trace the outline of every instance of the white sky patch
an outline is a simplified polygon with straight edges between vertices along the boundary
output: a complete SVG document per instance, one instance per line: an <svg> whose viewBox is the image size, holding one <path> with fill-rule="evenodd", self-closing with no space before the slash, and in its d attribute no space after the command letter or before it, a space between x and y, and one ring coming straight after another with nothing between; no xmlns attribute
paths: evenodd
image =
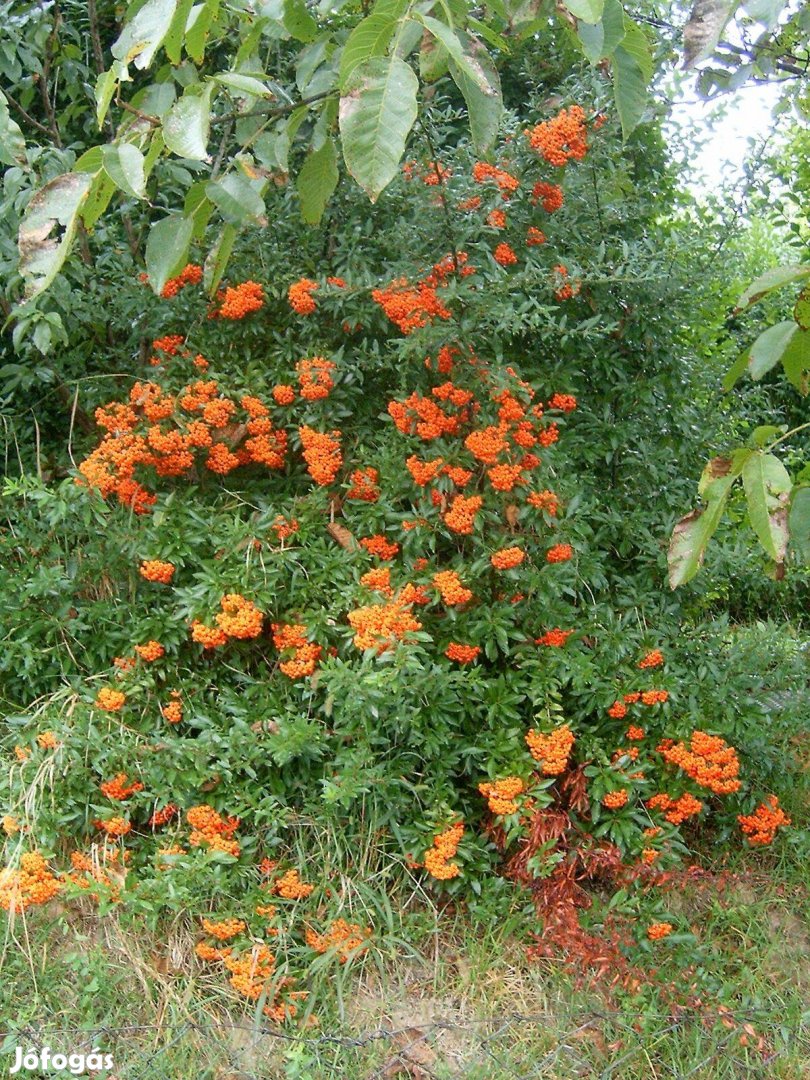
<svg viewBox="0 0 810 1080"><path fill-rule="evenodd" d="M779 99L782 88L776 83L768 85L748 84L733 92L726 93L711 101L705 101L696 95L693 76L674 93L671 118L667 125L672 135L692 142L688 155L688 167L684 176L685 183L697 196L702 192L718 194L722 189L743 181L745 164L768 138L768 153L775 151L779 141L778 121L774 119L773 110Z"/></svg>

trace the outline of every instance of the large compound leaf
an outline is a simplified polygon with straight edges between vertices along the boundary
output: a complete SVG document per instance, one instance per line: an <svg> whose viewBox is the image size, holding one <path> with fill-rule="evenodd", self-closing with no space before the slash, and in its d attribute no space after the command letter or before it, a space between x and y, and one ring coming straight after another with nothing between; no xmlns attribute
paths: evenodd
<svg viewBox="0 0 810 1080"><path fill-rule="evenodd" d="M772 454L756 453L745 463L742 474L750 523L767 555L777 564L784 564L788 541L788 499L792 486L791 477L779 459Z"/></svg>
<svg viewBox="0 0 810 1080"><path fill-rule="evenodd" d="M683 67L690 68L713 54L723 30L738 4L740 0L695 0L687 23L683 31L684 53Z"/></svg>
<svg viewBox="0 0 810 1080"><path fill-rule="evenodd" d="M500 80L497 70L487 50L479 40L462 32L458 32L466 61L463 68L450 57L449 68L452 77L465 99L474 146L479 153L486 154L491 148L497 137L503 110L503 104ZM471 65L477 74L474 79L467 73Z"/></svg>
<svg viewBox="0 0 810 1080"><path fill-rule="evenodd" d="M403 17L408 5L408 0L378 0L370 14L359 23L350 34L342 51L340 62L339 84L342 90L356 67L370 59L383 56L386 52L398 22Z"/></svg>
<svg viewBox="0 0 810 1080"><path fill-rule="evenodd" d="M767 271L752 282L741 295L734 310L736 314L745 308L754 304L774 290L794 281L810 276L810 266L794 265L776 267Z"/></svg>
<svg viewBox="0 0 810 1080"><path fill-rule="evenodd" d="M147 241L145 255L146 267L150 285L156 294L160 295L167 281L181 271L185 265L193 231L193 219L184 215L174 214L162 219L152 226Z"/></svg>
<svg viewBox="0 0 810 1080"><path fill-rule="evenodd" d="M338 183L338 171L335 147L332 140L328 139L321 147L308 155L297 177L296 185L299 194L302 218L306 224L316 224L320 221L327 203Z"/></svg>
<svg viewBox="0 0 810 1080"><path fill-rule="evenodd" d="M647 87L652 75L652 59L647 39L642 30L629 19L625 19L624 27L625 33L620 45L615 48L612 59L614 97L622 128L623 139L626 140L643 117L647 101Z"/></svg>
<svg viewBox="0 0 810 1080"><path fill-rule="evenodd" d="M180 99L172 107L164 120L163 135L166 147L179 156L195 160L209 160L207 147L210 130L210 104L213 87L209 84L201 93L197 86L188 88Z"/></svg>
<svg viewBox="0 0 810 1080"><path fill-rule="evenodd" d="M56 177L36 193L29 202L19 228L18 239L19 257L19 271L26 283L25 292L27 299L36 296L49 286L61 268L72 246L80 211L93 182L93 177L90 173L71 172Z"/></svg>
<svg viewBox="0 0 810 1080"><path fill-rule="evenodd" d="M6 96L0 90L0 163L12 166L24 164L26 160L25 149L25 140L19 126L10 115Z"/></svg>
<svg viewBox="0 0 810 1080"><path fill-rule="evenodd" d="M145 69L150 65L157 50L161 45L169 31L176 12L177 0L148 0L125 26L111 49L113 57L126 65L132 62L138 69Z"/></svg>
<svg viewBox="0 0 810 1080"><path fill-rule="evenodd" d="M374 202L397 173L408 135L417 116L418 80L409 65L397 56L373 58L357 65L348 80L340 101L339 122L345 162L349 172Z"/></svg>

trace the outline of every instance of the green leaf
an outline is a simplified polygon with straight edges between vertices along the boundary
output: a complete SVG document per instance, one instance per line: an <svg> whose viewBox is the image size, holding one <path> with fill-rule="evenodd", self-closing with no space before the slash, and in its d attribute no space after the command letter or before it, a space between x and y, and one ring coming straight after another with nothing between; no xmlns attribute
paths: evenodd
<svg viewBox="0 0 810 1080"><path fill-rule="evenodd" d="M213 76L213 80L244 95L259 97L272 98L276 95L259 79L239 73L229 72Z"/></svg>
<svg viewBox="0 0 810 1080"><path fill-rule="evenodd" d="M759 380L779 362L799 328L793 320L786 320L768 328L754 341L749 350L748 369L752 379Z"/></svg>
<svg viewBox="0 0 810 1080"><path fill-rule="evenodd" d="M105 171L118 188L134 198L141 199L145 198L145 186L144 157L140 150L135 146L129 143L124 143L120 145L111 144L103 147L103 162Z"/></svg>
<svg viewBox="0 0 810 1080"><path fill-rule="evenodd" d="M90 174L71 172L56 177L37 192L29 202L22 219L18 232L19 271L26 283L25 296L29 299L39 294L49 286L61 268L71 248L77 225L79 212L94 181Z"/></svg>
<svg viewBox="0 0 810 1080"><path fill-rule="evenodd" d="M182 215L174 214L162 219L152 226L146 244L145 259L149 283L156 295L160 295L167 281L178 274L186 266L188 252L193 230L193 219Z"/></svg>
<svg viewBox="0 0 810 1080"><path fill-rule="evenodd" d="M217 17L219 9L219 0L205 0L204 4L196 5L191 11L185 34L185 47L188 54L196 64L202 64L209 31L213 22Z"/></svg>
<svg viewBox="0 0 810 1080"><path fill-rule="evenodd" d="M567 10L579 20L588 24L595 24L600 21L604 8L603 0L564 0L564 5Z"/></svg>
<svg viewBox="0 0 810 1080"><path fill-rule="evenodd" d="M21 129L10 115L6 96L0 90L0 162L10 166L14 166L26 163L26 154L25 141Z"/></svg>
<svg viewBox="0 0 810 1080"><path fill-rule="evenodd" d="M458 36L468 62L484 75L487 89L482 90L480 81L471 79L451 58L449 62L450 73L466 101L473 144L479 153L485 154L491 149L498 135L503 108L500 79L496 68L483 44L475 38L459 32Z"/></svg>
<svg viewBox="0 0 810 1080"><path fill-rule="evenodd" d="M781 356L781 361L786 377L802 396L806 396L810 390L810 330L797 329Z"/></svg>
<svg viewBox="0 0 810 1080"><path fill-rule="evenodd" d="M408 135L417 116L418 80L409 65L397 57L377 57L359 64L352 72L340 101L339 122L347 170L367 193L373 202L397 173Z"/></svg>
<svg viewBox="0 0 810 1080"><path fill-rule="evenodd" d="M305 0L284 0L283 11L283 24L288 33L297 40L306 43L312 41L317 36L318 30L317 23L307 10Z"/></svg>
<svg viewBox="0 0 810 1080"><path fill-rule="evenodd" d="M97 105L96 116L99 130L102 126L112 98L120 82L128 77L125 65L116 59L109 69L98 76L95 88L95 97Z"/></svg>
<svg viewBox="0 0 810 1080"><path fill-rule="evenodd" d="M791 502L788 522L789 530L789 544L791 552L795 553L799 561L806 566L810 566L810 487L802 486L794 489Z"/></svg>
<svg viewBox="0 0 810 1080"><path fill-rule="evenodd" d="M176 9L164 41L164 49L171 64L179 66L183 40L192 6L194 0L177 0Z"/></svg>
<svg viewBox="0 0 810 1080"><path fill-rule="evenodd" d="M740 355L726 374L723 380L723 389L727 392L733 388L748 368L749 351L745 350Z"/></svg>
<svg viewBox="0 0 810 1080"><path fill-rule="evenodd" d="M232 224L241 224L249 222L256 224L266 224L264 200L248 179L236 173L230 173L219 179L206 184L206 195L219 210L224 220Z"/></svg>
<svg viewBox="0 0 810 1080"><path fill-rule="evenodd" d="M620 45L614 50L612 60L614 91L614 97L622 128L623 140L627 139L643 117L647 100L647 87L652 75L652 60L647 40L642 30L629 19L625 19L625 34Z"/></svg>
<svg viewBox="0 0 810 1080"><path fill-rule="evenodd" d="M740 0L695 0L687 23L683 32L684 54L683 67L689 69L713 54L723 30L738 4Z"/></svg>
<svg viewBox="0 0 810 1080"><path fill-rule="evenodd" d="M734 452L730 458L715 458L706 465L700 482L699 492L707 501L707 507L693 511L683 517L674 527L668 553L669 583L672 590L688 582L696 575L702 564L707 546L718 526L730 492L754 452L746 448L740 448Z"/></svg>
<svg viewBox="0 0 810 1080"><path fill-rule="evenodd" d="M408 0L378 0L370 14L358 23L349 36L341 54L339 74L339 84L342 91L356 67L370 59L384 55L392 38L397 23L403 16L408 6Z"/></svg>
<svg viewBox="0 0 810 1080"><path fill-rule="evenodd" d="M784 564L788 540L787 505L793 482L780 460L772 454L755 453L745 464L742 473L750 523L767 555L778 564Z"/></svg>
<svg viewBox="0 0 810 1080"><path fill-rule="evenodd" d="M494 93L490 79L487 72L475 53L466 52L459 36L456 32L444 23L428 16L422 15L418 19L444 47L458 69L483 93L492 95ZM480 50L486 51L479 41Z"/></svg>
<svg viewBox="0 0 810 1080"><path fill-rule="evenodd" d="M604 25L601 20L593 25L582 22L577 23L577 33L583 53L592 65L597 64L604 56L605 32Z"/></svg>
<svg viewBox="0 0 810 1080"><path fill-rule="evenodd" d="M182 97L173 105L164 121L163 132L166 147L179 156L195 160L208 161L207 145L210 132L210 102L213 87L209 84L201 93L197 85L186 89Z"/></svg>
<svg viewBox="0 0 810 1080"><path fill-rule="evenodd" d="M317 150L308 155L298 175L296 184L300 200L302 220L309 224L316 224L320 221L327 204L338 183L338 172L335 146L330 138Z"/></svg>
<svg viewBox="0 0 810 1080"><path fill-rule="evenodd" d="M810 266L791 265L777 267L770 269L752 282L740 297L734 310L736 314L754 304L774 290L784 285L801 279L810 275Z"/></svg>
<svg viewBox="0 0 810 1080"><path fill-rule="evenodd" d="M92 185L82 206L81 213L81 219L88 230L92 230L96 223L107 208L112 197L116 190L116 184L105 170L101 169L93 177Z"/></svg>
<svg viewBox="0 0 810 1080"><path fill-rule="evenodd" d="M120 35L111 48L113 57L126 65L133 62L136 67L142 70L150 65L155 54L168 33L176 10L177 0L148 0L124 27Z"/></svg>
<svg viewBox="0 0 810 1080"><path fill-rule="evenodd" d="M617 0L604 0L604 7L602 19L605 35L605 40L603 48L603 57L610 57L618 46L623 42L627 34L627 22L622 4ZM650 64L648 79L652 76L652 65Z"/></svg>
<svg viewBox="0 0 810 1080"><path fill-rule="evenodd" d="M222 279L233 249L239 230L234 224L225 224L222 229L214 245L205 260L203 271L203 281L204 287L209 297L214 296Z"/></svg>
<svg viewBox="0 0 810 1080"><path fill-rule="evenodd" d="M425 33L422 38L419 54L419 73L423 82L433 82L440 78L448 72L448 51L438 40L429 33Z"/></svg>
<svg viewBox="0 0 810 1080"><path fill-rule="evenodd" d="M794 307L794 319L803 331L810 330L810 287L805 286L798 298Z"/></svg>

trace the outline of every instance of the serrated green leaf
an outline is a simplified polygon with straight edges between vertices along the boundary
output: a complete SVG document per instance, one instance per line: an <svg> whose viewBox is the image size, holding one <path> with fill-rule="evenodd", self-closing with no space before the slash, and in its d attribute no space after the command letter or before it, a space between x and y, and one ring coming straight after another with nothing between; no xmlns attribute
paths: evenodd
<svg viewBox="0 0 810 1080"><path fill-rule="evenodd" d="M105 171L118 188L134 198L141 199L145 198L145 184L144 157L140 150L132 144L124 143L119 145L111 144L103 147L103 163Z"/></svg>
<svg viewBox="0 0 810 1080"><path fill-rule="evenodd" d="M723 380L723 389L728 392L733 388L748 368L748 362L749 354L747 350L740 354L740 355L726 374Z"/></svg>
<svg viewBox="0 0 810 1080"><path fill-rule="evenodd" d="M318 26L315 20L309 13L306 6L305 0L284 0L283 11L283 24L288 33L295 39L304 43L311 42L317 36Z"/></svg>
<svg viewBox="0 0 810 1080"><path fill-rule="evenodd" d="M340 102L339 121L346 168L374 202L398 172L406 141L417 115L418 80L409 65L397 57L377 57L364 62L353 69Z"/></svg>
<svg viewBox="0 0 810 1080"><path fill-rule="evenodd" d="M792 485L791 479L781 461L772 454L754 453L746 463L742 473L750 523L767 555L777 564L784 564L788 540L787 504Z"/></svg>
<svg viewBox="0 0 810 1080"><path fill-rule="evenodd" d="M795 487L792 496L788 520L789 536L789 548L803 565L810 566L810 487Z"/></svg>
<svg viewBox="0 0 810 1080"><path fill-rule="evenodd" d="M799 328L793 336L781 356L781 362L786 376L791 383L802 396L806 396L810 390L810 330L804 330Z"/></svg>
<svg viewBox="0 0 810 1080"><path fill-rule="evenodd" d="M683 32L684 54L683 66L687 69L712 55L718 43L724 27L738 5L739 0L695 0L691 12Z"/></svg>
<svg viewBox="0 0 810 1080"><path fill-rule="evenodd" d="M166 147L179 156L195 160L209 160L207 147L210 131L210 106L212 87L210 84L200 92L199 87L195 85L186 89L183 95L172 107L164 120L163 135Z"/></svg>
<svg viewBox="0 0 810 1080"><path fill-rule="evenodd" d="M11 116L8 109L8 101L5 95L0 90L0 162L10 166L24 164L26 160L25 141L21 129Z"/></svg>
<svg viewBox="0 0 810 1080"><path fill-rule="evenodd" d="M370 59L384 55L393 36L397 23L403 16L408 7L408 0L378 0L370 14L360 21L350 34L342 51L340 62L339 77L340 89L344 89L349 78L357 66Z"/></svg>
<svg viewBox="0 0 810 1080"><path fill-rule="evenodd" d="M111 199L116 190L117 185L106 171L101 169L93 177L93 181L87 197L83 204L81 211L81 219L87 229L91 231L108 206Z"/></svg>
<svg viewBox="0 0 810 1080"><path fill-rule="evenodd" d="M309 224L316 224L320 221L326 206L338 183L337 157L333 141L329 139L317 150L308 155L297 177L296 184L299 195L302 219Z"/></svg>
<svg viewBox="0 0 810 1080"><path fill-rule="evenodd" d="M797 280L810 276L810 266L791 265L777 267L770 269L753 281L741 295L737 302L735 313L754 304L774 290Z"/></svg>
<svg viewBox="0 0 810 1080"><path fill-rule="evenodd" d="M564 0L564 5L567 10L579 20L585 23L591 24L595 24L600 21L604 8L603 0Z"/></svg>
<svg viewBox="0 0 810 1080"><path fill-rule="evenodd" d="M794 307L793 315L796 322L803 331L810 330L810 288L805 286L798 298Z"/></svg>
<svg viewBox="0 0 810 1080"><path fill-rule="evenodd" d="M224 220L232 224L243 224L249 222L255 224L266 224L265 203L255 186L247 178L236 173L230 173L215 181L209 181L206 187L206 195L219 210Z"/></svg>
<svg viewBox="0 0 810 1080"><path fill-rule="evenodd" d="M188 54L198 65L203 62L208 35L211 27L218 14L219 8L219 0L207 0L202 4L196 5L191 11L185 35L185 47Z"/></svg>
<svg viewBox="0 0 810 1080"><path fill-rule="evenodd" d="M153 224L147 239L145 255L146 267L150 285L156 295L160 295L167 281L178 274L186 265L193 229L193 219L175 213Z"/></svg>
<svg viewBox="0 0 810 1080"><path fill-rule="evenodd" d="M107 71L101 73L97 78L95 88L95 97L97 105L96 116L99 130L102 126L112 98L120 82L128 78L126 66L116 59Z"/></svg>
<svg viewBox="0 0 810 1080"><path fill-rule="evenodd" d="M18 233L19 271L26 284L25 292L26 300L36 296L49 286L61 268L72 246L79 214L93 182L92 176L86 173L71 172L56 177L37 192L29 202L22 219Z"/></svg>
<svg viewBox="0 0 810 1080"><path fill-rule="evenodd" d="M216 294L228 263L239 231L236 225L225 223L214 245L205 260L203 271L203 284L208 296L212 297Z"/></svg>
<svg viewBox="0 0 810 1080"><path fill-rule="evenodd" d="M275 96L261 80L240 73L228 72L213 76L214 81L244 95L255 97L273 98Z"/></svg>
<svg viewBox="0 0 810 1080"><path fill-rule="evenodd" d="M451 58L449 62L449 70L467 105L469 122L474 146L479 153L486 154L493 145L498 135L503 108L500 79L494 64L480 41L459 31L458 35L467 60L485 75L487 91L482 90L479 82L471 79Z"/></svg>
<svg viewBox="0 0 810 1080"><path fill-rule="evenodd" d="M192 6L194 0L177 0L175 12L163 43L166 55L172 65L180 64L182 46L185 33Z"/></svg>
<svg viewBox="0 0 810 1080"><path fill-rule="evenodd" d="M615 48L612 58L614 97L622 128L623 140L627 139L643 117L647 102L647 89L652 73L652 60L648 43L643 31L629 19L625 19L625 34L620 45Z"/></svg>
<svg viewBox="0 0 810 1080"><path fill-rule="evenodd" d="M759 380L779 362L799 328L793 320L786 320L768 328L754 341L748 352L748 370L752 379Z"/></svg>
<svg viewBox="0 0 810 1080"><path fill-rule="evenodd" d="M485 94L492 95L494 91L487 73L478 58L481 49L487 52L479 41L480 49L475 52L471 51L465 51L460 38L454 30L441 21L425 15L420 15L419 20L444 47L454 63L475 86Z"/></svg>
<svg viewBox="0 0 810 1080"><path fill-rule="evenodd" d="M126 65L132 63L139 69L143 70L149 66L157 50L163 42L169 30L176 10L177 0L148 0L124 27L120 35L111 48L112 56Z"/></svg>

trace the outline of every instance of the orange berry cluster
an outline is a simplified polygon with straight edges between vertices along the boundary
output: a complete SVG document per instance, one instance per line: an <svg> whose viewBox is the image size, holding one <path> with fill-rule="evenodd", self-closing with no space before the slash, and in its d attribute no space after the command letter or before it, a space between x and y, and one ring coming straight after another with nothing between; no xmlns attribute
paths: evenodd
<svg viewBox="0 0 810 1080"><path fill-rule="evenodd" d="M542 636L535 639L535 644L551 647L559 648L564 646L569 638L574 632L573 630L563 630L559 628L555 628L545 632Z"/></svg>
<svg viewBox="0 0 810 1080"><path fill-rule="evenodd" d="M310 476L320 486L326 486L333 483L343 462L340 446L340 431L333 431L331 435L315 431L311 428L305 425L298 429L303 449L303 455Z"/></svg>
<svg viewBox="0 0 810 1080"><path fill-rule="evenodd" d="M179 808L175 805L168 802L165 806L154 811L148 821L149 825L154 828L161 827L166 824L179 813Z"/></svg>
<svg viewBox="0 0 810 1080"><path fill-rule="evenodd" d="M7 911L21 911L31 906L45 904L53 898L62 887L62 882L51 873L45 860L37 851L22 854L19 869L4 868L0 870L0 908Z"/></svg>
<svg viewBox="0 0 810 1080"><path fill-rule="evenodd" d="M545 234L539 229L534 226L529 226L526 235L526 242L527 246L539 246L545 244L547 239Z"/></svg>
<svg viewBox="0 0 810 1080"><path fill-rule="evenodd" d="M444 654L449 660L464 664L468 664L474 662L481 651L481 646L451 642L447 647Z"/></svg>
<svg viewBox="0 0 810 1080"><path fill-rule="evenodd" d="M213 851L218 851L237 856L241 853L238 841L233 839L233 835L239 825L239 819L232 817L225 819L209 805L203 804L188 809L186 819L192 830L189 836L189 842L192 847L206 847Z"/></svg>
<svg viewBox="0 0 810 1080"><path fill-rule="evenodd" d="M738 818L742 831L747 837L750 844L763 846L771 843L780 827L786 827L791 824L791 820L779 806L778 798L774 795L770 795L766 801L762 803L749 815L739 815Z"/></svg>
<svg viewBox="0 0 810 1080"><path fill-rule="evenodd" d="M37 744L42 749L56 749L60 744L55 734L51 731L45 731L37 735Z"/></svg>
<svg viewBox="0 0 810 1080"><path fill-rule="evenodd" d="M639 669L649 669L661 666L664 662L664 657L662 652L656 649L647 653L637 665Z"/></svg>
<svg viewBox="0 0 810 1080"><path fill-rule="evenodd" d="M443 602L448 606L462 605L473 599L473 592L462 584L460 577L456 571L449 570L435 573L432 580L435 587L439 590Z"/></svg>
<svg viewBox="0 0 810 1080"><path fill-rule="evenodd" d="M617 810L623 807L627 804L629 796L628 790L623 788L606 793L601 800L602 805L611 810Z"/></svg>
<svg viewBox="0 0 810 1080"><path fill-rule="evenodd" d="M342 964L349 959L366 951L368 947L368 940L372 932L370 928L361 928L359 924L349 923L340 918L333 921L324 934L319 934L309 927L305 929L305 941L315 952L322 954L333 949Z"/></svg>
<svg viewBox="0 0 810 1080"><path fill-rule="evenodd" d="M506 227L506 213L501 209L493 209L487 216L486 223L493 228L502 229Z"/></svg>
<svg viewBox="0 0 810 1080"><path fill-rule="evenodd" d="M506 816L516 813L519 808L517 797L526 791L526 783L518 777L511 776L492 782L484 782L478 785L479 792L488 800L488 808L495 815Z"/></svg>
<svg viewBox="0 0 810 1080"><path fill-rule="evenodd" d="M568 544L558 544L549 549L546 555L546 561L551 564L563 562L570 560L573 555L573 548Z"/></svg>
<svg viewBox="0 0 810 1080"><path fill-rule="evenodd" d="M157 583L170 584L175 571L175 567L171 563L158 560L147 560L142 562L139 568L140 575L146 580Z"/></svg>
<svg viewBox="0 0 810 1080"><path fill-rule="evenodd" d="M313 674L323 651L321 646L309 642L307 636L307 627L302 624L281 624L273 623L272 628L274 645L281 651L292 650L292 655L280 663L279 667L283 674L292 679L302 678Z"/></svg>
<svg viewBox="0 0 810 1080"><path fill-rule="evenodd" d="M501 550L490 556L490 562L493 567L498 570L507 570L515 568L520 565L525 560L526 554L521 548L515 547L510 547Z"/></svg>
<svg viewBox="0 0 810 1080"><path fill-rule="evenodd" d="M222 611L215 616L217 627L210 627L197 620L191 622L191 640L203 645L206 650L224 646L229 639L249 640L258 637L262 631L264 616L254 603L239 594L226 594L221 599L220 604Z"/></svg>
<svg viewBox="0 0 810 1080"><path fill-rule="evenodd" d="M504 199L508 199L520 187L518 179L501 168L482 162L478 162L473 166L472 177L476 183L484 183L490 180L497 185Z"/></svg>
<svg viewBox="0 0 810 1080"><path fill-rule="evenodd" d="M202 281L203 275L203 271L201 266L194 264L187 264L177 276L168 280L165 285L161 293L161 297L165 299L173 298L180 290L189 285L197 285Z"/></svg>
<svg viewBox="0 0 810 1080"><path fill-rule="evenodd" d="M313 292L317 291L320 287L316 281L306 278L302 278L288 286L288 301L292 309L299 315L311 315L317 310L317 305L312 296Z"/></svg>
<svg viewBox="0 0 810 1080"><path fill-rule="evenodd" d="M498 264L505 267L516 264L518 260L513 248L507 242L501 242L496 247L493 253L493 257Z"/></svg>
<svg viewBox="0 0 810 1080"><path fill-rule="evenodd" d="M379 471L371 466L363 469L354 470L350 476L351 486L346 495L347 499L354 499L369 502L377 502L380 496L379 481Z"/></svg>
<svg viewBox="0 0 810 1080"><path fill-rule="evenodd" d="M534 184L530 201L534 204L541 202L544 210L549 213L553 213L561 209L564 203L564 197L562 188L557 185L541 181Z"/></svg>
<svg viewBox="0 0 810 1080"><path fill-rule="evenodd" d="M359 542L362 547L370 554L384 561L391 560L396 556L400 549L400 545L395 542L389 542L382 534L376 534L369 537L361 538Z"/></svg>
<svg viewBox="0 0 810 1080"><path fill-rule="evenodd" d="M303 882L297 869L289 869L280 878L273 883L271 891L283 899L297 900L307 898L314 891L314 885Z"/></svg>
<svg viewBox="0 0 810 1080"><path fill-rule="evenodd" d="M549 490L545 490L540 492L534 492L529 494L526 499L527 503L536 509L544 510L551 516L556 516L558 511L559 506L558 499L555 493Z"/></svg>
<svg viewBox="0 0 810 1080"><path fill-rule="evenodd" d="M424 281L417 281L412 285L403 277L391 282L385 289L374 289L371 294L372 298L382 309L388 319L395 324L402 333L407 335L437 319L448 320L452 315L444 305L438 295L436 286Z"/></svg>
<svg viewBox="0 0 810 1080"><path fill-rule="evenodd" d="M673 929L673 925L668 922L654 922L647 929L647 938L652 941L660 940L670 935Z"/></svg>
<svg viewBox="0 0 810 1080"><path fill-rule="evenodd" d="M668 763L678 766L698 784L717 794L728 794L738 791L742 782L738 779L740 766L736 751L721 738L697 730L692 734L689 748L682 742L675 743L671 740L665 740L656 748Z"/></svg>
<svg viewBox="0 0 810 1080"><path fill-rule="evenodd" d="M562 774L567 767L571 751L575 742L575 737L566 723L548 734L542 733L532 729L525 735L525 740L534 759L541 763L541 770L544 775L554 776Z"/></svg>
<svg viewBox="0 0 810 1080"><path fill-rule="evenodd" d="M470 535L473 531L476 515L483 505L483 498L479 496L466 497L460 494L455 496L449 510L443 514L443 520L450 530L461 535Z"/></svg>
<svg viewBox="0 0 810 1080"><path fill-rule="evenodd" d="M402 593L385 604L368 605L349 612L348 621L355 633L353 643L360 650L372 649L379 654L389 650L412 633L418 632L423 625L412 615L410 603L405 602Z"/></svg>
<svg viewBox="0 0 810 1080"><path fill-rule="evenodd" d="M242 920L233 918L220 921L213 921L203 917L201 921L203 928L209 935L216 938L221 941L225 941L237 936L245 930L247 924Z"/></svg>
<svg viewBox="0 0 810 1080"><path fill-rule="evenodd" d="M115 688L105 687L99 690L95 700L95 707L103 711L112 712L120 711L123 707L126 701L126 695Z"/></svg>
<svg viewBox="0 0 810 1080"><path fill-rule="evenodd" d="M127 783L128 778L126 773L120 771L113 779L100 784L100 790L106 797L116 801L123 801L131 795L143 790L144 785L141 781L136 781L130 784Z"/></svg>
<svg viewBox="0 0 810 1080"><path fill-rule="evenodd" d="M220 305L213 313L214 316L230 320L240 320L250 314L261 309L264 303L264 293L261 285L251 280L249 280L236 286L228 287L217 295Z"/></svg>
<svg viewBox="0 0 810 1080"><path fill-rule="evenodd" d="M460 821L434 837L432 847L427 850L424 857L424 867L432 877L438 880L449 880L459 875L460 871L459 865L451 861L457 853L460 842L464 832L464 824Z"/></svg>
<svg viewBox="0 0 810 1080"><path fill-rule="evenodd" d="M130 821L120 816L115 816L109 819L96 821L95 825L110 836L119 838L128 834L131 830L132 826Z"/></svg>
<svg viewBox="0 0 810 1080"><path fill-rule="evenodd" d="M659 809L663 811L665 819L674 825L680 825L689 818L698 814L703 810L703 803L688 792L675 799L665 793L658 793L648 800L646 805L651 809Z"/></svg>
<svg viewBox="0 0 810 1080"><path fill-rule="evenodd" d="M532 149L539 153L549 164L559 167L565 166L571 159L582 160L586 154L588 149L586 138L585 119L585 112L580 106L574 105L567 110L563 109L553 118L524 131Z"/></svg>
<svg viewBox="0 0 810 1080"><path fill-rule="evenodd" d="M154 640L151 640L142 645L135 645L134 650L144 662L153 662L161 658L165 655L165 649L162 644Z"/></svg>
<svg viewBox="0 0 810 1080"><path fill-rule="evenodd" d="M298 375L301 397L307 400L320 400L328 397L335 383L330 375L336 366L333 362L319 356L299 361L295 368Z"/></svg>

